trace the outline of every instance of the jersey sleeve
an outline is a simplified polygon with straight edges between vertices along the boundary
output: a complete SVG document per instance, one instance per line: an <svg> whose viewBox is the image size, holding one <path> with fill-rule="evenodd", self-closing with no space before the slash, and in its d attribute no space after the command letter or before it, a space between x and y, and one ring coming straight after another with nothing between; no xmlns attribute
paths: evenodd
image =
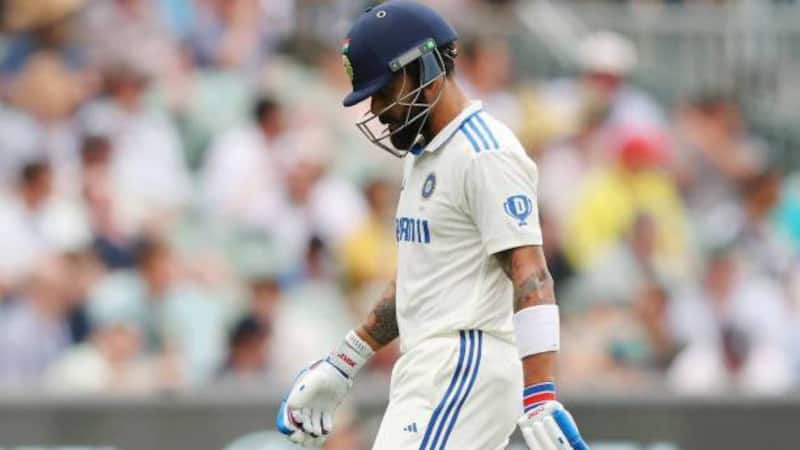
<svg viewBox="0 0 800 450"><path fill-rule="evenodd" d="M521 151L502 150L482 153L472 160L465 173L465 200L467 208L479 230L486 252L491 255L512 248L529 245L542 245L542 238L537 203L537 168L534 162Z"/></svg>

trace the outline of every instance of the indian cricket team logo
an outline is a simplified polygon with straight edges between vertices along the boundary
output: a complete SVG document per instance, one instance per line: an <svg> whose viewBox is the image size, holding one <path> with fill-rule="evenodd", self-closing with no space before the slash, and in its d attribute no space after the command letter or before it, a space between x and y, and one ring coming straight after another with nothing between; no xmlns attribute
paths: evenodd
<svg viewBox="0 0 800 450"><path fill-rule="evenodd" d="M530 198L521 194L508 197L504 204L504 208L506 213L513 218L519 221L519 226L523 226L527 225L526 219L529 217L533 210L533 204Z"/></svg>
<svg viewBox="0 0 800 450"><path fill-rule="evenodd" d="M422 190L422 197L426 199L430 197L434 191L436 186L436 177L434 173L430 173L426 179L423 185Z"/></svg>
<svg viewBox="0 0 800 450"><path fill-rule="evenodd" d="M342 55L343 63L346 73L351 82L353 81L354 75L352 64L347 55L349 50L350 42L350 38L346 38L343 43L341 51Z"/></svg>

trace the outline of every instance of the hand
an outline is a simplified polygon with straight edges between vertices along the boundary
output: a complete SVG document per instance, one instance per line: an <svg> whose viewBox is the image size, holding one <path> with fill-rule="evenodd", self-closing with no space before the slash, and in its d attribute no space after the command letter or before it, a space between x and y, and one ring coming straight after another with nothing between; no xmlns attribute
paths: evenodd
<svg viewBox="0 0 800 450"><path fill-rule="evenodd" d="M590 450L583 440L572 417L558 401L548 401L524 415L518 421L519 427L530 450Z"/></svg>
<svg viewBox="0 0 800 450"><path fill-rule="evenodd" d="M325 359L314 364L300 373L294 383L286 399L282 402L276 422L278 430L287 436L292 442L309 447L321 447L332 430L334 412L351 388L352 381L344 376L342 372Z"/></svg>

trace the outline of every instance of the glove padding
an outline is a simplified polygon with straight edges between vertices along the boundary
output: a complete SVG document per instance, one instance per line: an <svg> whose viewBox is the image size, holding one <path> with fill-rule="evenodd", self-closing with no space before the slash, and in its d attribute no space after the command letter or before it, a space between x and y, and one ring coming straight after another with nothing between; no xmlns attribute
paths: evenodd
<svg viewBox="0 0 800 450"><path fill-rule="evenodd" d="M282 402L276 421L277 429L295 443L309 447L322 447L332 429L334 412L349 391L353 383L329 362L322 360L301 371L294 383L286 399Z"/></svg>
<svg viewBox="0 0 800 450"><path fill-rule="evenodd" d="M549 401L524 415L518 420L518 424L525 440L530 450L590 450L583 440L573 418L558 401Z"/></svg>

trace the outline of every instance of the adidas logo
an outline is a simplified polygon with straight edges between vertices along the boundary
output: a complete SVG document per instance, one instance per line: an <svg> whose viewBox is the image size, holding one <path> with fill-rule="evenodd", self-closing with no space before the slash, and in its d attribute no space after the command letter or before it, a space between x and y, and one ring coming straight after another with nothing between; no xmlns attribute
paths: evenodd
<svg viewBox="0 0 800 450"><path fill-rule="evenodd" d="M416 433L418 432L417 425L415 422L412 423L403 428L403 431L411 432Z"/></svg>

